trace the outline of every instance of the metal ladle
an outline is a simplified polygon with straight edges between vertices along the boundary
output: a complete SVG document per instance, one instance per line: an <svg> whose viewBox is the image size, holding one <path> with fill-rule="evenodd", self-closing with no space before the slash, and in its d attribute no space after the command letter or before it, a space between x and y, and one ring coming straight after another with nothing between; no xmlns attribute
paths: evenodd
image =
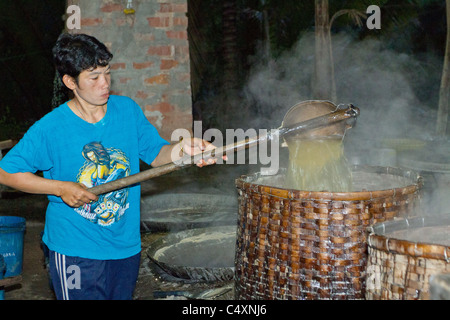
<svg viewBox="0 0 450 320"><path fill-rule="evenodd" d="M97 195L103 194L154 178L177 170L188 167L198 162L202 158L206 161L211 158L218 158L230 152L235 152L258 145L263 142L272 140L275 135L289 139L297 139L307 132L312 136L330 136L339 135L343 136L349 125L343 120L355 119L360 113L358 108L350 104L346 107L337 107L332 103L325 101L317 101L313 100L300 103L295 105L286 113L281 126L265 135L247 139L234 143L219 147L207 152L197 154L193 156L187 155L179 161L173 162L159 167L153 168L113 181L87 189ZM307 111L309 105L317 108L312 114ZM336 111L329 111L332 109Z"/></svg>

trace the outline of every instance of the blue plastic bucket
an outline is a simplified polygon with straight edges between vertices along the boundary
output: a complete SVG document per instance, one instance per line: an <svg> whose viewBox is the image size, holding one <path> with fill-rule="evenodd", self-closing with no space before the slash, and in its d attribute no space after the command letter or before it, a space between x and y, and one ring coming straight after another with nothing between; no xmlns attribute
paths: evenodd
<svg viewBox="0 0 450 320"><path fill-rule="evenodd" d="M19 275L22 273L23 253L23 245L25 226L25 219L20 217L10 216L0 216L0 255L2 255L6 264L6 271L4 275L5 278Z"/></svg>
<svg viewBox="0 0 450 320"><path fill-rule="evenodd" d="M0 280L4 278L4 274L6 270L6 264L2 255L0 255ZM0 300L4 300L4 290L0 290Z"/></svg>

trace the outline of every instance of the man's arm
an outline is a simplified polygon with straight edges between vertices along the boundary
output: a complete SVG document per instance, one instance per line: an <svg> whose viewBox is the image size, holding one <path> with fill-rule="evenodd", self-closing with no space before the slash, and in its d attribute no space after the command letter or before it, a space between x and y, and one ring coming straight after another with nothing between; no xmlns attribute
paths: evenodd
<svg viewBox="0 0 450 320"><path fill-rule="evenodd" d="M54 195L60 197L67 204L72 207L79 207L86 203L97 200L97 196L86 190L86 186L74 182L54 180L44 178L29 172L10 174L0 168L0 184L2 184L23 192L37 194L41 194Z"/></svg>

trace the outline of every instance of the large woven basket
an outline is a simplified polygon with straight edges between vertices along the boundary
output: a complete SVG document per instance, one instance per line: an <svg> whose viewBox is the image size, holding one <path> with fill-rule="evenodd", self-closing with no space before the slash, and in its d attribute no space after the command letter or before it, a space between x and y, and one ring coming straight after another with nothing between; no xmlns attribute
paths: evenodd
<svg viewBox="0 0 450 320"><path fill-rule="evenodd" d="M284 178L284 172L276 176L264 177L259 174L243 176L235 181L239 192L239 209L235 266L235 297L239 299L364 299L365 289L365 271L367 259L366 228L376 223L397 217L406 216L415 209L422 179L416 173L395 168L373 167L355 167L353 173L355 186L367 184L366 190L344 193L313 192L285 189L273 186L281 185ZM382 190L371 190L375 187L383 184Z"/></svg>
<svg viewBox="0 0 450 320"><path fill-rule="evenodd" d="M367 270L367 283L366 298L373 300L426 300L430 298L430 284L431 276L441 274L450 273L450 216L437 216L422 218L409 218L377 224L370 228L368 239L369 256Z"/></svg>

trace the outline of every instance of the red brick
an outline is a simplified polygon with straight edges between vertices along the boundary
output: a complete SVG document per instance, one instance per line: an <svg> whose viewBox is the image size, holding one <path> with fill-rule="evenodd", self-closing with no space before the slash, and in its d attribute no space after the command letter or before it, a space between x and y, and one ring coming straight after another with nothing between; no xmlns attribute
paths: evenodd
<svg viewBox="0 0 450 320"><path fill-rule="evenodd" d="M138 62L133 62L133 68L135 69L139 69L137 70L148 68L152 66L153 64L153 62L147 61L148 62L136 63Z"/></svg>
<svg viewBox="0 0 450 320"><path fill-rule="evenodd" d="M176 26L180 26L187 27L188 25L188 18L186 17L174 17L173 20L173 25Z"/></svg>
<svg viewBox="0 0 450 320"><path fill-rule="evenodd" d="M149 112L154 111L153 106L151 105L145 105L144 110L145 111L151 111Z"/></svg>
<svg viewBox="0 0 450 320"><path fill-rule="evenodd" d="M111 64L111 70L126 69L126 64L124 63L115 63Z"/></svg>
<svg viewBox="0 0 450 320"><path fill-rule="evenodd" d="M160 12L163 13L168 13L179 12L183 13L187 12L187 4L175 4L165 3L161 3L160 6Z"/></svg>
<svg viewBox="0 0 450 320"><path fill-rule="evenodd" d="M159 111L162 115L157 115L147 116L147 119L156 126L158 126L158 130L161 136L168 141L170 141L173 131L180 128L184 128L188 130L192 133L192 122L193 120L191 111L182 111L177 107L169 104L162 103L155 105L146 105L145 108L146 111L153 112L157 113Z"/></svg>
<svg viewBox="0 0 450 320"><path fill-rule="evenodd" d="M176 31L170 30L165 32L168 38L173 39L180 39L184 40L188 39L188 36L187 31Z"/></svg>
<svg viewBox="0 0 450 320"><path fill-rule="evenodd" d="M181 45L175 47L175 56L178 62L180 63L184 63L189 61L189 46L185 46Z"/></svg>
<svg viewBox="0 0 450 320"><path fill-rule="evenodd" d="M175 109L176 108L172 105L166 102L161 102L156 104L151 107L151 110L155 111L159 111L163 114L165 114L173 112Z"/></svg>
<svg viewBox="0 0 450 320"><path fill-rule="evenodd" d="M144 99L148 98L149 94L144 91L138 91L136 95L136 98Z"/></svg>
<svg viewBox="0 0 450 320"><path fill-rule="evenodd" d="M153 46L148 49L147 53L150 55L167 56L171 56L172 54L172 46Z"/></svg>
<svg viewBox="0 0 450 320"><path fill-rule="evenodd" d="M171 141L172 135L174 130L183 128L188 130L192 135L192 115L180 116L182 115L176 116L170 116L172 115L167 116L165 115L162 119L161 123L161 127L158 131L161 136L167 141ZM173 138L177 139L180 137L175 137Z"/></svg>
<svg viewBox="0 0 450 320"><path fill-rule="evenodd" d="M148 121L152 124L158 129L160 129L157 125L157 124L159 121L161 117L162 116L147 116Z"/></svg>
<svg viewBox="0 0 450 320"><path fill-rule="evenodd" d="M171 19L170 17L148 17L147 19L150 26L150 27L161 28L165 28L170 27Z"/></svg>
<svg viewBox="0 0 450 320"><path fill-rule="evenodd" d="M100 18L82 18L81 21L81 25L85 27L88 26L97 26L103 23L103 20Z"/></svg>
<svg viewBox="0 0 450 320"><path fill-rule="evenodd" d="M121 4L117 4L112 3L108 4L107 4L101 7L101 11L104 12L122 11L123 9L122 5Z"/></svg>
<svg viewBox="0 0 450 320"><path fill-rule="evenodd" d="M160 70L168 70L177 66L178 64L179 63L175 60L161 60Z"/></svg>
<svg viewBox="0 0 450 320"><path fill-rule="evenodd" d="M169 84L169 75L165 74L159 74L159 75L149 78L148 78L143 81L147 84L153 85L162 84Z"/></svg>
<svg viewBox="0 0 450 320"><path fill-rule="evenodd" d="M119 79L120 83L124 84L129 82L131 79L132 78L126 77L122 78Z"/></svg>
<svg viewBox="0 0 450 320"><path fill-rule="evenodd" d="M175 50L177 55L186 56L190 55L189 54L189 46L187 45L178 45L180 46L176 46Z"/></svg>
<svg viewBox="0 0 450 320"><path fill-rule="evenodd" d="M170 114L165 114L162 120L161 128L162 129L158 130L160 134L164 139L169 140L171 139L172 134L174 130L183 128L192 131L192 121L193 121L191 113L183 113L178 110Z"/></svg>

